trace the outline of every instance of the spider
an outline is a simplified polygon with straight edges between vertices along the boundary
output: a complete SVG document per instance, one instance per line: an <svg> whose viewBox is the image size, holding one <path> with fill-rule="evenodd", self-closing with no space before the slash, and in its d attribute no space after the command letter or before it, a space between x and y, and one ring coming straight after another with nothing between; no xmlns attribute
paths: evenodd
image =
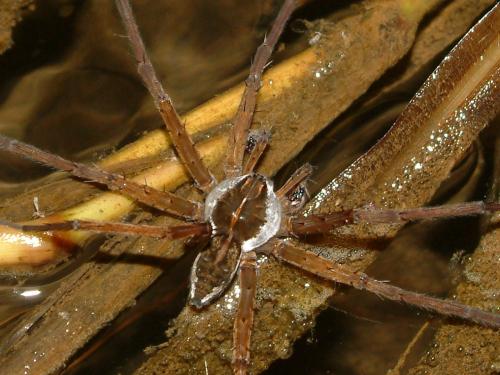
<svg viewBox="0 0 500 375"><path fill-rule="evenodd" d="M211 245L197 256L192 269L189 302L195 309L203 309L222 296L234 279L238 277L240 294L238 309L234 322L232 370L238 374L247 373L250 362L250 345L257 277L257 255L263 253L329 280L368 290L386 298L408 303L446 315L450 315L494 327L500 327L499 316L452 301L443 300L404 290L376 280L299 248L291 240L329 231L341 226L359 223L399 223L418 219L481 214L500 210L499 204L479 202L464 203L459 205L399 210L379 209L370 206L325 214L299 214L308 200L306 185L312 169L308 164L298 169L283 186L276 190L268 177L255 172L255 168L269 143L269 136L264 133L249 133L262 73L290 15L299 4L292 0L286 0L270 32L256 54L238 112L234 118L224 170L225 178L218 182L208 170L178 116L169 97L161 86L146 52L128 1L116 0L137 61L139 74L150 92L170 134L176 151L200 191L205 194L204 203L200 203L129 181L121 176L92 167L72 162L3 136L0 139L1 148L58 169L66 171L79 178L96 182L123 193L140 202L188 221L185 225L162 227L78 220L66 222L47 222L43 224L4 224L25 231L90 230L100 232L129 233L170 239L197 236L211 236Z"/></svg>

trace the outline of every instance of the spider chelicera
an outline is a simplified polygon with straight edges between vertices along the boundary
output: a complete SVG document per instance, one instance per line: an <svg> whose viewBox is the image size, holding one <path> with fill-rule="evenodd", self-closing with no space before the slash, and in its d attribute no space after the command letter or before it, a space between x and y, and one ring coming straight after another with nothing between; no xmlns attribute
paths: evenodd
<svg viewBox="0 0 500 375"><path fill-rule="evenodd" d="M212 243L198 255L192 268L189 302L195 309L203 309L223 295L238 274L239 281L239 304L234 322L232 367L235 374L246 374L250 363L250 346L257 279L257 254L263 253L326 279L367 290L389 299L400 301L443 314L473 321L486 326L500 328L500 319L498 315L452 301L440 299L405 290L374 279L299 248L287 240L329 231L340 226L361 223L397 223L421 219L479 214L500 210L500 205L495 203L474 202L455 205L401 210L378 209L370 206L321 215L315 214L303 215L299 214L308 199L306 184L312 170L308 164L300 168L276 191L270 178L256 172L255 168L269 143L269 135L265 132L250 133L262 73L290 15L301 4L295 0L286 0L265 40L256 53L237 114L234 119L224 168L225 178L218 182L206 167L173 106L172 102L160 83L147 54L130 6L127 0L115 0L138 64L138 72L152 96L171 137L176 151L198 188L206 194L202 204L165 192L127 180L123 176L107 172L96 167L75 163L4 136L0 136L0 148L34 160L51 167L69 172L75 177L96 182L129 196L137 201L189 221L183 225L163 227L77 220L61 222L48 220L41 224L1 224L25 231L53 231L76 230L135 234L163 238L177 238L209 235Z"/></svg>

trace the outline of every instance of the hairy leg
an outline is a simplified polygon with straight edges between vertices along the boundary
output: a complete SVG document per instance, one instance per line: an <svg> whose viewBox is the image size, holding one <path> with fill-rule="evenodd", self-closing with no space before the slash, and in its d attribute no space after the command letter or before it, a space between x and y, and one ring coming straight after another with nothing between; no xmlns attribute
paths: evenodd
<svg viewBox="0 0 500 375"><path fill-rule="evenodd" d="M447 218L465 216L480 215L500 211L500 203L478 201L474 202L469 202L431 207L427 207L404 209L382 209L371 207L358 208L319 215L310 215L306 217L290 217L287 224L289 233L296 236L323 233L327 232L341 226L363 223L376 224L386 223L387 224L394 224L412 221L428 219Z"/></svg>
<svg viewBox="0 0 500 375"><path fill-rule="evenodd" d="M240 294L237 312L234 323L233 340L233 370L234 374L242 375L246 374L250 361L250 347L254 313L254 307L257 278L257 273L256 254L252 251L243 254L240 265Z"/></svg>
<svg viewBox="0 0 500 375"><path fill-rule="evenodd" d="M214 179L205 165L202 160L174 107L171 99L164 89L159 80L149 57L147 53L130 5L128 0L116 0L116 4L131 44L134 55L138 66L137 70L146 87L153 98L155 103L168 130L174 146L187 169L197 184L200 189L206 192L210 191L215 183Z"/></svg>
<svg viewBox="0 0 500 375"><path fill-rule="evenodd" d="M310 177L313 171L313 167L310 164L306 163L296 170L292 175L283 185L280 189L275 192L278 198L282 199L284 198L295 190L306 180Z"/></svg>
<svg viewBox="0 0 500 375"><path fill-rule="evenodd" d="M230 135L228 153L225 166L225 173L226 177L233 177L241 174L243 165L243 158L249 130L251 125L256 106L257 93L260 88L262 74L268 62L274 48L283 30L286 23L295 9L300 5L301 1L297 0L285 0L272 26L271 30L257 50L251 66L249 75L245 82L245 89L237 112L233 121L233 125L232 134Z"/></svg>
<svg viewBox="0 0 500 375"><path fill-rule="evenodd" d="M143 204L180 217L195 220L201 218L201 206L197 203L188 200L171 193L159 191L146 185L141 185L126 179L121 175L107 172L95 166L91 166L80 163L73 162L35 147L5 136L0 135L0 149L2 149L52 168L67 172L73 176L90 182L94 182L105 186L111 190L118 191Z"/></svg>
<svg viewBox="0 0 500 375"><path fill-rule="evenodd" d="M489 327L500 328L500 315L492 313L454 301L436 298L422 294L405 290L381 281L376 280L361 272L356 272L343 265L338 265L311 252L299 248L281 241L277 241L272 251L273 255L280 260L312 273L322 278L332 281L352 286L361 290L366 290L388 299L408 304L419 308L436 312L443 315L455 317L480 324Z"/></svg>
<svg viewBox="0 0 500 375"><path fill-rule="evenodd" d="M262 131L249 136L249 139L252 140L253 146L251 150L246 163L243 169L243 175L248 174L255 171L255 167L261 158L269 143L270 139L270 133L266 131Z"/></svg>
<svg viewBox="0 0 500 375"><path fill-rule="evenodd" d="M5 226L25 232L71 231L74 230L86 230L98 233L137 235L151 237L167 239L176 239L193 236L207 235L210 229L208 224L200 223L192 223L183 225L171 226L170 227L116 222L104 222L81 220L73 220L57 222L38 222L23 224L13 223L0 220L0 225Z"/></svg>

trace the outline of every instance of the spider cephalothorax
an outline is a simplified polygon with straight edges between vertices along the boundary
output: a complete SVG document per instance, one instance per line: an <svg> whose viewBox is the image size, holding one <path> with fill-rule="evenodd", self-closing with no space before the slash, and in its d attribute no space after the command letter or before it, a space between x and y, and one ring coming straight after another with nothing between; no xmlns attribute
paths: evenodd
<svg viewBox="0 0 500 375"><path fill-rule="evenodd" d="M228 241L233 240L240 244L242 251L250 251L264 244L279 231L281 219L281 204L273 189L273 183L267 178L259 174L254 173L225 180L218 185L214 189L207 197L205 204L205 220L210 222L213 236L222 235L227 236Z"/></svg>

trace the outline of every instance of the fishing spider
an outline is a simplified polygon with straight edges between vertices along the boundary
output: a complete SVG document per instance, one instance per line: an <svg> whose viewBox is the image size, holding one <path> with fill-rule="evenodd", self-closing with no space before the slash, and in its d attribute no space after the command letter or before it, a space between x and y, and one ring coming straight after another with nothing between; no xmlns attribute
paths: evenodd
<svg viewBox="0 0 500 375"><path fill-rule="evenodd" d="M232 367L235 374L246 374L250 363L250 348L257 278L257 254L265 254L323 278L372 292L384 298L399 301L448 316L452 316L496 328L500 327L500 319L498 315L452 301L440 299L402 289L372 278L297 247L289 239L326 232L341 226L362 223L398 223L422 219L482 214L500 210L500 203L473 202L454 205L399 210L381 209L369 206L320 215L299 213L308 200L306 184L313 169L308 165L301 166L276 192L271 179L254 171L269 142L269 135L265 132L250 132L261 76L289 17L300 4L297 0L285 1L269 33L256 52L237 114L234 119L224 169L225 178L218 182L204 164L171 101L158 79L144 46L128 0L115 0L137 61L139 74L150 93L168 130L176 151L199 190L205 194L204 202L200 203L127 180L123 176L107 172L96 167L72 162L15 140L0 135L0 148L57 169L65 171L78 178L95 182L122 193L141 203L186 220L187 224L165 227L78 220L37 224L2 223L26 231L50 231L83 230L131 234L172 239L209 235L212 244L197 256L191 271L189 302L195 309L203 309L223 295L238 273L239 281L239 303L234 322Z"/></svg>

